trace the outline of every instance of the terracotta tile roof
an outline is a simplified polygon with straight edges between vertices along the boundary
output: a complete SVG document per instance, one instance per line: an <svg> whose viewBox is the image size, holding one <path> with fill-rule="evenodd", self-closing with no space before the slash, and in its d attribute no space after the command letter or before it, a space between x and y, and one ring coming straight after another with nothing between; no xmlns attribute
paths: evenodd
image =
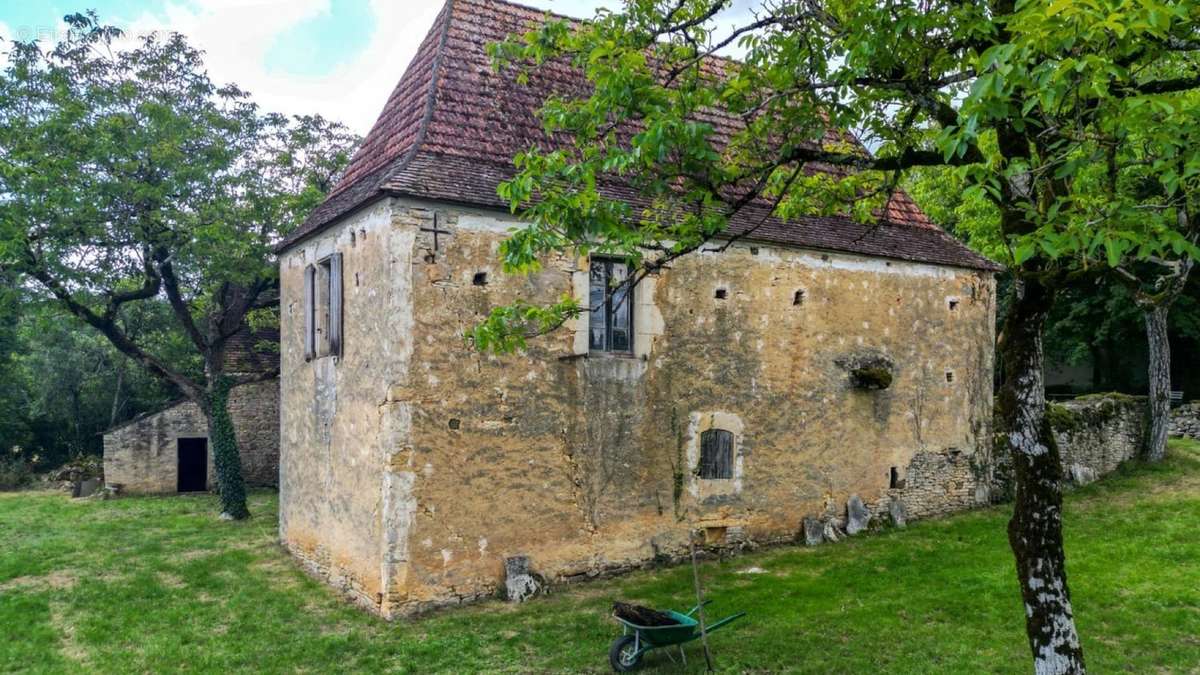
<svg viewBox="0 0 1200 675"><path fill-rule="evenodd" d="M357 208L384 195L408 196L507 209L495 193L497 184L513 175L512 157L531 146L552 147L556 141L545 134L536 113L548 94L586 94L587 84L581 73L563 63L549 63L531 72L527 87L514 83L509 75L493 70L485 45L533 28L545 19L546 12L498 0L448 0L337 187L303 224L277 246L280 251L315 233ZM745 209L730 222L733 233L756 227L752 239L790 245L989 270L1000 268L937 228L905 193L898 192L887 205L878 224L867 227L844 217L808 217L786 222L768 215L765 204ZM714 126L716 143L740 130L740 120L722 110L708 110L703 116ZM614 180L603 187L608 195L641 205L636 192ZM723 69L724 62L716 58L705 67ZM832 138L854 139L831 130ZM816 170L836 170L832 167L811 167Z"/></svg>

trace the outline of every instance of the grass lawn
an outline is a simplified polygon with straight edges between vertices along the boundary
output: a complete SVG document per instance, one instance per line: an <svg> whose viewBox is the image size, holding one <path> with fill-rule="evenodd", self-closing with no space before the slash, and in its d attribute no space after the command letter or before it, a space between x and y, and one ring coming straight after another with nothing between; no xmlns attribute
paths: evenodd
<svg viewBox="0 0 1200 675"><path fill-rule="evenodd" d="M216 521L216 501L210 496L71 501L59 493L0 494L0 671L64 672L80 670L113 672L208 671L607 671L606 646L619 631L605 615L613 598L662 607L691 607L690 568L678 567L575 586L517 607L494 601L391 625L362 613L301 573L276 544L275 495L263 492L252 495L253 520L233 524ZM780 548L702 565L715 617L745 609L751 615L711 638L718 670L813 672L1028 672L1030 667L1013 565L1004 534L1007 507L983 510L816 548ZM1162 466L1137 466L1068 496L1065 523L1069 573L1077 619L1092 672L1200 672L1200 444L1178 442ZM649 669L680 670L660 652L646 660ZM689 652L690 670L699 670L703 659L696 644Z"/></svg>

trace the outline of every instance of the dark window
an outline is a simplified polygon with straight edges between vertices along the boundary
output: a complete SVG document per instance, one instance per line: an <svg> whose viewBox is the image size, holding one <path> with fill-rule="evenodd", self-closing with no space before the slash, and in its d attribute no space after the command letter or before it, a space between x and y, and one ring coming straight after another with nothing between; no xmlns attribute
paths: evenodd
<svg viewBox="0 0 1200 675"><path fill-rule="evenodd" d="M589 303L590 315L589 346L591 351L627 353L632 352L632 308L633 298L632 289L626 284L628 267L622 262L604 259L592 259L590 266L590 284Z"/></svg>
<svg viewBox="0 0 1200 675"><path fill-rule="evenodd" d="M702 433L699 474L700 478L709 479L731 479L733 475L733 434L729 431L721 429L710 429Z"/></svg>

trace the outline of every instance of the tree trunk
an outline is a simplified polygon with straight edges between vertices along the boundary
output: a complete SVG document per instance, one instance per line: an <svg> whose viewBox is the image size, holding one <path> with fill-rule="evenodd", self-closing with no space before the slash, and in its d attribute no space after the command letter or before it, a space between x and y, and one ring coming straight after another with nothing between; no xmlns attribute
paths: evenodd
<svg viewBox="0 0 1200 675"><path fill-rule="evenodd" d="M118 356L117 369L117 374L110 411L109 428L116 425L122 406L122 400L121 398L124 387L125 371L123 359Z"/></svg>
<svg viewBox="0 0 1200 675"><path fill-rule="evenodd" d="M246 502L245 487L241 468L240 455L233 425L228 409L228 399L231 383L231 379L221 374L217 379L209 395L205 412L207 418L210 442L213 449L213 456L222 510L222 517L237 520L248 518L250 514Z"/></svg>
<svg viewBox="0 0 1200 675"><path fill-rule="evenodd" d="M1144 315L1148 344L1148 386L1149 424L1144 451L1146 460L1159 461L1165 458L1170 419L1171 359L1168 332L1168 320L1169 304L1144 307Z"/></svg>
<svg viewBox="0 0 1200 675"><path fill-rule="evenodd" d="M999 395L1002 428L1007 434L1015 485L1014 513L1008 525L1008 536L1016 561L1017 572L1025 607L1027 634L1037 674L1085 673L1083 652L1075 626L1066 575L1062 531L1061 458L1045 416L1043 326L1053 302L1053 291L1034 279L1016 281L1013 301L1003 327L999 347L1006 372L1005 383Z"/></svg>

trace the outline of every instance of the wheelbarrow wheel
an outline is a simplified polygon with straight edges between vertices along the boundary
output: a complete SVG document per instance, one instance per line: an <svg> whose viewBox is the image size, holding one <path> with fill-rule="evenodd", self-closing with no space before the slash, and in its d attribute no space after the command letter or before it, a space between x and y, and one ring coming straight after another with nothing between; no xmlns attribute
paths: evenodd
<svg viewBox="0 0 1200 675"><path fill-rule="evenodd" d="M624 635L614 640L609 651L610 664L615 672L628 672L633 671L640 667L644 653L637 650L635 635Z"/></svg>

